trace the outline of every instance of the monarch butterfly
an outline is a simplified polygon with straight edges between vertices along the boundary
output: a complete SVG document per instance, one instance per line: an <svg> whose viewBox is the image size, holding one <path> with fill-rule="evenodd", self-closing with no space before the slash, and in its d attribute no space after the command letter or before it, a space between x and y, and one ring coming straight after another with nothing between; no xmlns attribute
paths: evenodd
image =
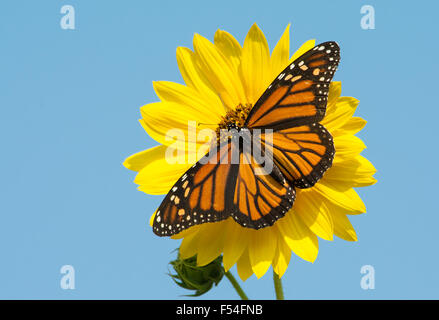
<svg viewBox="0 0 439 320"><path fill-rule="evenodd" d="M325 115L330 83L340 61L339 48L337 42L325 42L306 52L284 69L257 101L253 107L240 105L237 109L228 113L219 127L246 133L248 137L252 137L256 131L270 129L272 133L269 140L263 132L258 137L262 148L273 156L264 165L269 164L270 171L256 161L249 148L235 139L217 139L215 146L216 152L209 153L186 172L174 185L164 199L156 212L153 223L153 232L160 236L170 236L176 234L189 227L203 223L220 221L231 217L243 227L257 229L272 225L292 207L296 195L295 188L308 188L314 185L331 165L335 152L332 136L319 122ZM225 159L230 154L237 154L239 159L238 163L231 163Z"/></svg>

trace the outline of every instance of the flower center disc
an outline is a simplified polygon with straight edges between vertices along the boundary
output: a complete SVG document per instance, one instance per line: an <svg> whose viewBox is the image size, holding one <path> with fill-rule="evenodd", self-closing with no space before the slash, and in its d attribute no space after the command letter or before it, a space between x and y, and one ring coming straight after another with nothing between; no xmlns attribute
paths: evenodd
<svg viewBox="0 0 439 320"><path fill-rule="evenodd" d="M220 131L223 130L235 129L239 131L243 127L252 107L252 104L239 104L235 109L227 112L225 116L222 116L222 119L218 126L216 130L217 138L220 139Z"/></svg>

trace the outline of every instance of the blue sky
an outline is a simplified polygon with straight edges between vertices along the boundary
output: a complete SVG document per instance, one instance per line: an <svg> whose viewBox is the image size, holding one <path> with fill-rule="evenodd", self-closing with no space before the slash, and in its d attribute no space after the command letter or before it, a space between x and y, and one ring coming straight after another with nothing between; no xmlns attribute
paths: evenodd
<svg viewBox="0 0 439 320"><path fill-rule="evenodd" d="M174 285L167 275L167 263L176 256L172 251L180 245L177 241L155 237L146 223L162 197L145 195L135 189L134 174L122 166L123 160L133 153L157 145L138 124L140 106L157 100L152 88L152 80L182 81L176 64L175 51L178 46L191 47L193 34L199 33L211 39L218 28L230 31L241 43L254 21L262 28L272 49L287 24L291 22L291 46L295 49L306 40L314 38L319 42L335 39L341 46L342 61L335 78L343 82L343 95L354 96L361 101L357 113L369 121L360 136L369 148L363 153L378 169L376 186L358 190L369 211L351 219L359 238L357 243L319 241L320 248L318 260L313 265L294 256L283 280L287 299L438 299L439 278L436 234L439 223L435 162L437 155L437 85L439 44L436 40L438 4L430 2L403 4L399 1L275 1L156 1L8 1L0 3L0 101L1 115L0 138L2 148L0 198L0 298L53 299L177 299L187 293ZM250 298L270 299L274 296L270 272L261 279L251 278L243 284ZM76 11L76 30L64 30L60 28L61 6L71 4ZM74 266L76 273L76 290L62 290L60 268L66 264ZM375 6L376 30L362 30L360 8L366 4ZM374 265L376 275L375 290L363 290L360 286L362 265ZM209 299L228 299L238 297L225 279L219 286L203 297Z"/></svg>

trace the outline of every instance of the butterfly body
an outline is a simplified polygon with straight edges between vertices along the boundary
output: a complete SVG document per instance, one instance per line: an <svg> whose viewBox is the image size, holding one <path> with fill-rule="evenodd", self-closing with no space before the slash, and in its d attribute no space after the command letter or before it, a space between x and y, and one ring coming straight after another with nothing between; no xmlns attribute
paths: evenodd
<svg viewBox="0 0 439 320"><path fill-rule="evenodd" d="M301 56L283 70L254 105L240 105L234 110L229 111L218 126L216 142L207 155L201 159L178 180L162 202L154 217L153 232L160 236L169 236L201 223L221 221L231 217L243 227L257 229L272 225L292 208L296 195L295 188L308 188L314 185L331 165L335 152L332 136L320 123L325 114L330 82L339 63L339 46L334 42L326 42L315 47Z"/></svg>

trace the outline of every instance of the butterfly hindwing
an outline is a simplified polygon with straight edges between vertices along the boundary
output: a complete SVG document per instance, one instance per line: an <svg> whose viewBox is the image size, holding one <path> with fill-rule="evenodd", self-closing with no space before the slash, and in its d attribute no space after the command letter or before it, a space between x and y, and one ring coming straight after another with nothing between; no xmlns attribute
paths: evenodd
<svg viewBox="0 0 439 320"><path fill-rule="evenodd" d="M236 222L245 227L257 229L273 225L275 221L284 216L292 206L295 199L295 190L288 182L274 163L271 163L272 159L268 156L262 164L248 149L244 148L240 152L239 164L235 186L233 201L235 208L232 215Z"/></svg>
<svg viewBox="0 0 439 320"><path fill-rule="evenodd" d="M261 144L273 154L274 162L289 182L295 186L301 188L308 188L313 186L323 175L326 170L331 166L335 152L331 134L319 123L312 123L314 124L282 129L274 130L269 140L264 133L261 136Z"/></svg>
<svg viewBox="0 0 439 320"><path fill-rule="evenodd" d="M325 114L330 83L337 68L340 59L339 52L339 47L336 42L325 42L308 51L298 58L281 72L255 104L246 120L246 126L250 128L268 128L273 129L291 127L311 123L316 123L322 120Z"/></svg>

